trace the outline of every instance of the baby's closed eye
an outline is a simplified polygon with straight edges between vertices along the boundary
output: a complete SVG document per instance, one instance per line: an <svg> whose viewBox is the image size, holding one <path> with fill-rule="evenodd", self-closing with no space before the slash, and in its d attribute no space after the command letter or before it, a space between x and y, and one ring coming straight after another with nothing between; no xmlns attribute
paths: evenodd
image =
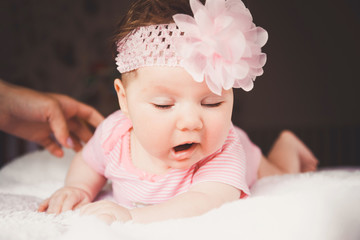
<svg viewBox="0 0 360 240"><path fill-rule="evenodd" d="M175 104L174 100L170 98L166 97L156 97L150 101L152 105L156 108L161 109L168 109L174 106Z"/></svg>
<svg viewBox="0 0 360 240"><path fill-rule="evenodd" d="M155 108L164 109L169 109L174 105L172 104L157 104L153 103L153 104Z"/></svg>
<svg viewBox="0 0 360 240"><path fill-rule="evenodd" d="M208 97L204 99L201 101L201 105L205 107L217 107L223 104L221 103L224 103L224 99L222 97L218 97L217 96L213 97Z"/></svg>
<svg viewBox="0 0 360 240"><path fill-rule="evenodd" d="M223 102L216 102L214 103L203 103L200 105L207 107L216 107L220 106Z"/></svg>

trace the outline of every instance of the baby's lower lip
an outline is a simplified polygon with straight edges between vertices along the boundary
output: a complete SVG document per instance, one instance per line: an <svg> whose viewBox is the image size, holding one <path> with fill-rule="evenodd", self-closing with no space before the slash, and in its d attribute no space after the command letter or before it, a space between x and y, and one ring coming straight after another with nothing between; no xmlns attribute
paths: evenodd
<svg viewBox="0 0 360 240"><path fill-rule="evenodd" d="M179 161L181 160L185 160L190 158L195 150L198 144L197 143L193 143L190 148L189 148L185 150L179 151L175 151L174 147L171 152L174 159Z"/></svg>

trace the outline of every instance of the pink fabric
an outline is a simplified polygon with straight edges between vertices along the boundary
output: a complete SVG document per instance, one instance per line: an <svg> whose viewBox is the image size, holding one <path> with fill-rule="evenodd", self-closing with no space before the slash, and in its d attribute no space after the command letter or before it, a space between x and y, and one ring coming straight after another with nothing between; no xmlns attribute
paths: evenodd
<svg viewBox="0 0 360 240"><path fill-rule="evenodd" d="M261 76L263 72L262 68L265 64L267 55L261 52L261 47L264 46L268 38L267 32L263 29L255 26L250 12L241 0L207 0L204 6L199 0L190 0L190 4L194 17L183 14L175 14L173 18L179 29L185 33L185 37L180 39L177 43L177 50L183 59L182 64L187 71L192 75L195 81L201 82L205 79L210 90L219 95L223 89L227 90L233 87L242 88L246 91L250 91L253 87L253 82L257 76Z"/></svg>
<svg viewBox="0 0 360 240"><path fill-rule="evenodd" d="M246 157L246 165L247 169L246 180L249 186L251 186L255 183L257 179L257 175L262 155L260 148L253 143L251 141L246 133L241 129L235 126L236 132L245 151Z"/></svg>
<svg viewBox="0 0 360 240"><path fill-rule="evenodd" d="M116 59L117 68L120 73L125 73L140 68L138 67L153 66L172 66L170 67L180 66L181 58L176 51L174 42L183 34L175 24L162 24L160 25L152 25L138 28L117 44L118 55L117 55Z"/></svg>
<svg viewBox="0 0 360 240"><path fill-rule="evenodd" d="M83 156L86 162L98 172L112 181L114 197L119 204L125 207L131 208L151 204L159 203L170 199L177 195L187 191L193 185L201 182L214 181L228 184L242 191L242 196L246 196L250 194L249 187L256 180L257 174L257 167L259 164L261 156L261 151L254 145L250 141L244 132L237 128L233 127L230 132L222 148L215 153L202 160L190 168L185 170L173 169L164 175L159 175L149 174L134 167L131 160L130 153L130 131L132 127L130 120L123 115L121 111L117 111L108 117L97 129L94 135L83 150Z"/></svg>
<svg viewBox="0 0 360 240"><path fill-rule="evenodd" d="M190 4L195 17L183 14L177 14L173 16L175 23L146 26L140 27L134 30L118 43L118 54L116 60L119 72L124 73L146 66L181 66L199 83L205 80L210 90L220 96L223 89L227 90L233 87L242 88L247 91L251 90L256 77L263 74L263 67L266 61L266 54L262 53L261 49L267 41L268 35L264 29L255 26L251 14L241 0L207 0L205 6L198 0L190 0Z"/></svg>

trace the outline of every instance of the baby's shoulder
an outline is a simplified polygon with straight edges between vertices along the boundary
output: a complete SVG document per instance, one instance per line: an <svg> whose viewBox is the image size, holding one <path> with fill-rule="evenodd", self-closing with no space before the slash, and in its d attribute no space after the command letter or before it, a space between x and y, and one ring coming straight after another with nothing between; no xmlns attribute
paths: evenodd
<svg viewBox="0 0 360 240"><path fill-rule="evenodd" d="M239 141L247 141L249 138L248 134L242 129L240 127L233 125L232 125L229 132L228 138L231 139Z"/></svg>
<svg viewBox="0 0 360 240"><path fill-rule="evenodd" d="M245 138L243 137L248 135L243 131L243 130L238 127L234 125L231 125L228 136L227 137L225 141L224 145L228 145L232 143L237 143L241 142L242 138Z"/></svg>
<svg viewBox="0 0 360 240"><path fill-rule="evenodd" d="M116 124L130 121L128 117L120 110L118 110L112 113L108 116L105 119L101 124L104 125L108 126L112 126Z"/></svg>
<svg viewBox="0 0 360 240"><path fill-rule="evenodd" d="M238 149L241 148L246 151L248 147L254 145L250 139L248 135L245 131L238 127L234 125L232 125L230 129L229 133L222 148L223 151L228 150Z"/></svg>
<svg viewBox="0 0 360 240"><path fill-rule="evenodd" d="M107 117L101 124L97 130L101 132L98 135L99 138L103 149L107 152L111 151L117 142L121 141L121 140L127 133L128 135L131 128L132 128L132 124L130 120L119 110L118 110Z"/></svg>

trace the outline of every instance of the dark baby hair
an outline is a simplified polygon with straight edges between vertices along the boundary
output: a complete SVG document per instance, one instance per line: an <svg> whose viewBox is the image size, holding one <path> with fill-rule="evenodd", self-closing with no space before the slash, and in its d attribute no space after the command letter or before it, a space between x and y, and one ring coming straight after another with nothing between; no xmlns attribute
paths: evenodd
<svg viewBox="0 0 360 240"><path fill-rule="evenodd" d="M123 17L117 26L116 31L114 38L114 42L115 44L126 36L126 35L139 27L144 26L159 24L163 24L170 23L174 22L172 16L176 14L181 13L193 16L190 6L189 0L138 0L133 2L128 11ZM204 4L206 0L199 0Z"/></svg>

